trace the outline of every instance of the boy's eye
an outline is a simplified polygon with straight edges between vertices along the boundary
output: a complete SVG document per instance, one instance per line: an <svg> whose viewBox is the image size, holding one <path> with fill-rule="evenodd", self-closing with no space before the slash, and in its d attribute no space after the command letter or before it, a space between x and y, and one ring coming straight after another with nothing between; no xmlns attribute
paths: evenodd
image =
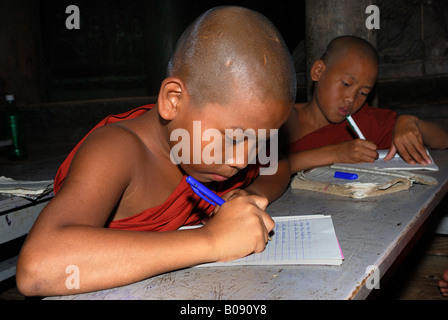
<svg viewBox="0 0 448 320"><path fill-rule="evenodd" d="M360 94L367 97L369 94L370 93L362 92L363 91L359 92L362 93Z"/></svg>
<svg viewBox="0 0 448 320"><path fill-rule="evenodd" d="M351 86L350 85L350 84L344 81L342 81L342 84L347 87Z"/></svg>

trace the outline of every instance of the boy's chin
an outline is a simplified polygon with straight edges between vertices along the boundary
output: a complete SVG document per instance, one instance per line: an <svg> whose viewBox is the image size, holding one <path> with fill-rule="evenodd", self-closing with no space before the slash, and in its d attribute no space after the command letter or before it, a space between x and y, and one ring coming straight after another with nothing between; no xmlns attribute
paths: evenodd
<svg viewBox="0 0 448 320"><path fill-rule="evenodd" d="M339 124L341 123L346 119L345 116L340 115L342 116L332 117L333 118L326 117L327 121L331 124Z"/></svg>
<svg viewBox="0 0 448 320"><path fill-rule="evenodd" d="M206 170L191 170L183 168L183 170L186 175L190 175L194 177L194 178L203 183L216 182L223 182L231 178L231 176L225 176L212 172L210 172Z"/></svg>

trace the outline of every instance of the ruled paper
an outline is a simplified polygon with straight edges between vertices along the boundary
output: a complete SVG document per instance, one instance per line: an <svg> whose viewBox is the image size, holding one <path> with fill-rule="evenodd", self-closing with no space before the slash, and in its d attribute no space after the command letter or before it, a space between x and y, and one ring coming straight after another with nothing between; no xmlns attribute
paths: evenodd
<svg viewBox="0 0 448 320"><path fill-rule="evenodd" d="M270 265L307 264L340 265L343 259L343 255L337 239L332 221L331 216L319 215L314 215L310 216L299 216L277 217L273 218L276 223L273 234L271 236L272 240L268 242L264 251L260 253L255 253L243 258L227 262L211 263L200 265L197 267L218 266L253 265Z"/></svg>

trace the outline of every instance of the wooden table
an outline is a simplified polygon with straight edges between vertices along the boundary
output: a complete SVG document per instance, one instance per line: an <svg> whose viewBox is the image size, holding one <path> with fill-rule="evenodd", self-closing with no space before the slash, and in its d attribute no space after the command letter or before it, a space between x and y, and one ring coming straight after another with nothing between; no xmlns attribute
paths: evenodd
<svg viewBox="0 0 448 320"><path fill-rule="evenodd" d="M335 230L345 257L343 264L339 266L249 266L194 268L189 268L160 275L126 286L90 293L60 297L53 297L48 299L179 299L184 300L207 299L256 299L260 300L283 299L365 299L378 283L378 279L382 277L420 229L433 210L448 191L448 151L431 151L432 156L441 169L437 172L423 172L437 178L439 184L431 186L414 185L409 190L379 197L358 200L308 191L289 190L266 210L273 216L321 214L332 215ZM378 269L369 268L375 265Z"/></svg>

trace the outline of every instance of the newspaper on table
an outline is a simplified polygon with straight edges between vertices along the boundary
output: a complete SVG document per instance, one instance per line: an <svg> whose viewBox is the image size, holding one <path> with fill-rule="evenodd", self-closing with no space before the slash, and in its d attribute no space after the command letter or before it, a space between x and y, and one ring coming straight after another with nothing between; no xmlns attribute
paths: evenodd
<svg viewBox="0 0 448 320"><path fill-rule="evenodd" d="M0 180L0 194L17 196L25 198L31 200L35 200L48 193L52 191L53 187L53 180L32 181L22 180L16 180L1 175Z"/></svg>

